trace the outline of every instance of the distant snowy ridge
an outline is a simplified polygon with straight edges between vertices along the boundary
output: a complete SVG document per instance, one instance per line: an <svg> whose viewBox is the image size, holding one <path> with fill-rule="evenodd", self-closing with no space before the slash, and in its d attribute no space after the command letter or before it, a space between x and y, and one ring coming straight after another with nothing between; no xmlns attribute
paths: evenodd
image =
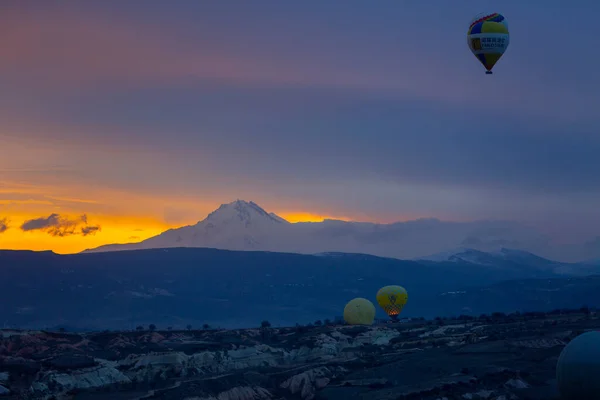
<svg viewBox="0 0 600 400"><path fill-rule="evenodd" d="M451 250L443 251L438 253L423 257L418 257L414 259L417 261L431 261L438 262L455 261L460 260L460 256L471 251L476 251L476 250L463 247L459 247Z"/></svg>
<svg viewBox="0 0 600 400"><path fill-rule="evenodd" d="M484 252L475 249L467 248L458 248L451 250L438 253L428 256L415 259L416 261L443 262L465 264L482 267L499 269L522 268L525 266L532 270L550 272L561 275L577 275L581 276L593 274L600 272L600 265L586 264L578 264L558 262L541 257L527 251L503 248L494 251Z"/></svg>
<svg viewBox="0 0 600 400"><path fill-rule="evenodd" d="M500 260L518 260L523 261L552 262L527 251L502 248L484 252L473 248L459 247L459 248L437 253L429 256L416 258L416 260L424 261L447 262L465 262L479 264L484 264L491 259Z"/></svg>
<svg viewBox="0 0 600 400"><path fill-rule="evenodd" d="M358 253L390 258L411 259L419 257L423 260L442 261L472 261L480 264L490 257L489 253L512 249L512 257L517 257L516 250L540 254L552 259L554 249L549 238L532 228L516 222L500 221L448 222L432 218L386 224L363 222L351 222L327 219L321 222L302 223L291 223L274 213L270 213L252 201L237 200L222 205L196 224L168 230L158 235L137 243L104 245L84 252L98 252L158 248L187 247L207 247L227 250L284 252L306 254L333 253ZM456 249L441 253L445 249ZM434 256L423 257L430 254Z"/></svg>

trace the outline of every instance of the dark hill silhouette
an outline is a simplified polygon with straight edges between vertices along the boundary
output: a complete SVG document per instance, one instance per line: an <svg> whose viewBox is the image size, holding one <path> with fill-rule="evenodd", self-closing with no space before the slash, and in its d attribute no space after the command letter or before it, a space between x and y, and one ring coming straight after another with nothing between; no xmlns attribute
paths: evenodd
<svg viewBox="0 0 600 400"><path fill-rule="evenodd" d="M292 325L341 315L345 302L359 296L373 299L377 290L386 284L401 284L407 288L410 300L403 315L432 317L444 314L461 314L468 303L478 304L478 312L498 310L497 293L491 302L486 299L487 291L480 291L478 296L447 302L440 297L443 293L460 291L466 288L485 286L508 280L559 277L554 272L524 265L507 268L487 268L453 262L440 263L407 261L357 254L304 255L283 253L230 251L200 248L174 248L68 255L58 255L51 252L0 251L0 322L7 326L33 328L57 326L97 329L133 328L140 324L154 323L161 326L185 327L188 323L197 326L207 323L214 326L231 327L253 326L266 318L274 324ZM558 293L544 292L546 307L560 308L563 300ZM539 308L538 302L520 304L517 296L511 303L523 309ZM554 298L546 299L548 293ZM589 300L584 296L580 301Z"/></svg>

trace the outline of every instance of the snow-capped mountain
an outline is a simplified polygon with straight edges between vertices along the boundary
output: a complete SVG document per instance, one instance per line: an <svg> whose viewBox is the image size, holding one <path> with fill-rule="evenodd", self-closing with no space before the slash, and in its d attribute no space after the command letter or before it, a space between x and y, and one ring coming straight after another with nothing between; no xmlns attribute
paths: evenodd
<svg viewBox="0 0 600 400"><path fill-rule="evenodd" d="M460 247L455 249L438 253L424 257L419 257L415 260L425 261L446 262L454 262L469 263L481 265L495 265L500 260L504 261L523 262L532 265L537 265L544 266L550 263L555 264L557 263L538 256L527 251L502 248L497 251L484 252L472 248Z"/></svg>
<svg viewBox="0 0 600 400"><path fill-rule="evenodd" d="M463 257L469 259L472 255L476 255L481 252L474 249L463 247L459 247L454 249L444 251L426 256L420 257L415 258L415 260L420 261L445 262L452 262L463 261Z"/></svg>
<svg viewBox="0 0 600 400"><path fill-rule="evenodd" d="M590 264L576 264L559 262L540 257L530 252L521 250L502 248L497 251L485 252L470 248L460 247L455 249L434 254L429 256L416 258L415 261L444 262L466 264L482 267L500 269L522 268L525 266L531 270L550 272L561 275L587 275L600 272L600 268Z"/></svg>
<svg viewBox="0 0 600 400"><path fill-rule="evenodd" d="M85 252L95 252L140 249L183 247L208 247L229 250L255 250L309 254L338 252L347 253L360 253L392 258L409 259L437 253L445 249L458 249L446 255L436 255L440 262L452 256L458 257L465 261L470 257L475 257L484 263L488 252L497 252L507 248L530 251L544 255L544 249L549 249L549 239L535 230L516 222L504 221L448 222L433 219L423 219L387 224L327 220L317 223L290 223L276 214L267 212L256 203L238 200L231 203L222 205L203 220L193 225L168 230L156 236L138 243L105 245ZM517 257L516 252L510 256Z"/></svg>
<svg viewBox="0 0 600 400"><path fill-rule="evenodd" d="M277 243L277 237L283 233L290 230L290 223L284 219L273 213L268 213L254 202L250 201L237 200L228 204L223 204L216 210L212 212L203 220L194 225L168 230L158 235L138 243L107 245L91 250L85 250L89 252L159 248L180 247L207 247L231 250L263 250Z"/></svg>
<svg viewBox="0 0 600 400"><path fill-rule="evenodd" d="M209 214L207 218L195 225L167 231L143 242L146 246L155 247L165 247L165 244L172 244L178 247L216 247L239 250L261 246L269 236L285 228L289 223L282 218L274 214L270 214L253 202L247 202L238 200L232 203L221 205L218 209Z"/></svg>

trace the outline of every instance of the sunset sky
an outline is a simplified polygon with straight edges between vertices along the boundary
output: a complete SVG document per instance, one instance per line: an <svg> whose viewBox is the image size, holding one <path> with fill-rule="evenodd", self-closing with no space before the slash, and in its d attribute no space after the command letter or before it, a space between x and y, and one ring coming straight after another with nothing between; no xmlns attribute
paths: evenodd
<svg viewBox="0 0 600 400"><path fill-rule="evenodd" d="M518 0L405 1L401 0L209 1L185 0L30 1L5 0L0 3L0 248L77 252L106 243L140 241L171 227L195 223L223 203L245 198L292 221L334 218L388 222L431 216L446 220L505 219L525 221L553 234L590 240L600 234L600 76L596 70L600 55L590 48L596 35L594 24L581 22L600 11L600 3L589 0L529 2ZM502 12L510 23L511 44L490 77L469 51L465 40L468 23L475 14L489 10Z"/></svg>

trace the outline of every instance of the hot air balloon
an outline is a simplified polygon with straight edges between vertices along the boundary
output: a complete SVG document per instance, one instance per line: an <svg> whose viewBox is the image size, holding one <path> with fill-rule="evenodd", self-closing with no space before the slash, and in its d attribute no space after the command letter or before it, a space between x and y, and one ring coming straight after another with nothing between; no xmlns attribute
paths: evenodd
<svg viewBox="0 0 600 400"><path fill-rule="evenodd" d="M600 399L600 381L598 377L600 374L600 332L596 331L590 331L580 335L575 338L564 347L557 362L556 371L557 386L562 399L567 400L585 400Z"/></svg>
<svg viewBox="0 0 600 400"><path fill-rule="evenodd" d="M374 320L376 312L375 307L372 302L367 299L363 298L355 298L348 302L345 307L343 315L346 322L351 325L371 325Z"/></svg>
<svg viewBox="0 0 600 400"><path fill-rule="evenodd" d="M377 293L376 298L379 305L387 314L392 320L397 320L398 316L401 312L408 299L407 291L402 286L390 285L381 288Z"/></svg>
<svg viewBox="0 0 600 400"><path fill-rule="evenodd" d="M509 34L507 22L504 16L498 13L482 13L475 17L470 24L467 34L467 39L468 45L471 51L486 69L486 74L492 74L492 69L505 52L509 44Z"/></svg>

